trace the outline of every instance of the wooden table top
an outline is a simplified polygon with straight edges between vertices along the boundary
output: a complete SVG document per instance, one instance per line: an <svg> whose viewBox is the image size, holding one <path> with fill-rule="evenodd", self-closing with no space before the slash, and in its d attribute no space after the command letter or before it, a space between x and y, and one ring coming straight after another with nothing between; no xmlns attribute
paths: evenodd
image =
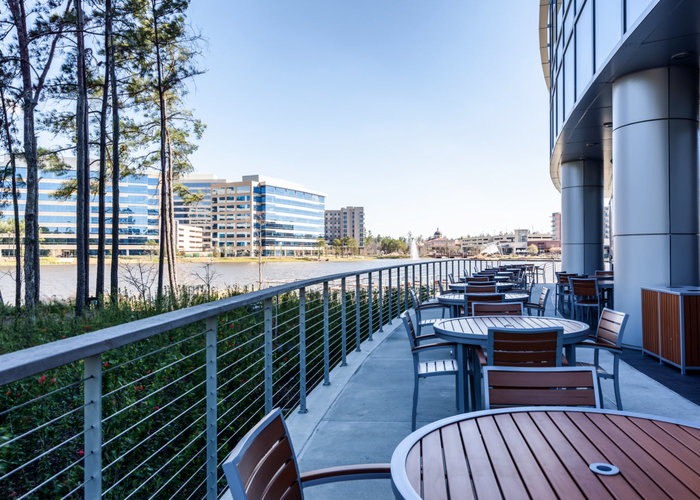
<svg viewBox="0 0 700 500"><path fill-rule="evenodd" d="M439 303L450 305L460 305L464 303L464 293L445 293L437 297ZM504 295L504 302L525 302L529 299L529 294L525 292L506 292ZM492 295L492 293L483 293L479 292L477 293L469 293L470 296L488 295Z"/></svg>
<svg viewBox="0 0 700 500"><path fill-rule="evenodd" d="M497 289L508 289L513 288L519 284L519 283L507 281L502 281L500 282L496 282L495 285ZM450 289L455 290L464 290L466 286L473 286L471 285L467 285L467 283L461 282L459 283L452 283L448 285ZM479 285L479 282L469 282L475 285Z"/></svg>
<svg viewBox="0 0 700 500"><path fill-rule="evenodd" d="M564 327L563 344L566 345L578 342L586 338L590 327L585 323L569 319L554 317L520 316L484 316L480 317L462 317L437 321L434 325L434 330L436 335L446 340L459 343L486 346L489 327L535 328Z"/></svg>
<svg viewBox="0 0 700 500"><path fill-rule="evenodd" d="M483 411L453 416L430 424L407 436L394 451L391 463L392 480L397 496L407 499L535 498L597 498L700 498L700 427L659 417L634 413L591 409L535 408L531 407ZM590 468L592 464L612 465L620 470L618 474L606 475L596 473Z"/></svg>

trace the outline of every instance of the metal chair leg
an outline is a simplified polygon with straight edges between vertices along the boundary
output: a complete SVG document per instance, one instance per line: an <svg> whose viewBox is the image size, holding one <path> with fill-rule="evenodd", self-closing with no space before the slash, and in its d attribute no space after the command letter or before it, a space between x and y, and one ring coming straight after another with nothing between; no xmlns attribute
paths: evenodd
<svg viewBox="0 0 700 500"><path fill-rule="evenodd" d="M618 367L619 369L619 356L614 356L613 375L614 386L616 401L617 409L621 411L623 410L620 393L619 378Z"/></svg>
<svg viewBox="0 0 700 500"><path fill-rule="evenodd" d="M419 380L418 376L414 376L414 390L413 395L412 418L412 428L411 426L412 431L416 429L416 416L417 410L418 392L418 388Z"/></svg>

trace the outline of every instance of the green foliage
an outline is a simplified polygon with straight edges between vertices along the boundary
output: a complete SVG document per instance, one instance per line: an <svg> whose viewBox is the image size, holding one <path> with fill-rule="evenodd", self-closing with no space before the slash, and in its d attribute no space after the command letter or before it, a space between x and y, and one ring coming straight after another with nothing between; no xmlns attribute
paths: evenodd
<svg viewBox="0 0 700 500"><path fill-rule="evenodd" d="M204 496L206 432L205 375L206 326L202 320L108 351L102 355L103 463L103 490L106 498L149 497L159 491L161 497ZM80 497L83 478L83 363L79 361L0 387L0 407L9 411L0 415L0 476L47 450L56 447L45 459L31 463L21 472L0 481L0 497L19 496L75 462L74 466L34 492L35 497L63 497L76 487ZM217 316L218 461L224 460L238 441L264 414L264 310L260 302ZM75 317L72 304L56 303L40 304L35 322L29 322L19 309L7 308L0 312L0 347L8 352L151 316L160 312L152 301L123 296L116 306L106 300L104 310L90 310L82 317ZM277 296L273 302L273 405L289 413L299 404L299 294L289 293ZM371 298L364 286L357 297L354 286L347 286L347 353L353 350L380 325L380 302L383 306L381 319L385 322L407 308L405 289L384 287L380 294L375 281ZM320 288L306 290L307 390L323 382L323 296ZM330 289L328 305L329 351L331 369L342 360L341 341L342 330L340 292L337 281ZM220 299L246 290L229 289L216 293L201 287L182 287L177 301L165 302L166 309L176 304L191 306L206 302L210 292ZM225 479L219 474L219 492L226 487ZM361 308L359 318L355 313L358 301ZM55 418L50 426L36 427ZM428 292L424 287L419 293L425 298ZM15 438L10 446L1 444Z"/></svg>

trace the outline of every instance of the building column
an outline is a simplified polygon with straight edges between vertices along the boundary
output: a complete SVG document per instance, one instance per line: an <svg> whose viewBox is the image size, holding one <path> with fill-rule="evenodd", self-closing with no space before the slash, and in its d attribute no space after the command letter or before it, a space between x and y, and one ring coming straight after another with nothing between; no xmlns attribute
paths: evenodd
<svg viewBox="0 0 700 500"><path fill-rule="evenodd" d="M630 314L624 339L625 345L642 346L641 286L673 286L698 284L698 68L672 66L647 70L624 76L613 83L613 239L615 279L615 308Z"/></svg>
<svg viewBox="0 0 700 500"><path fill-rule="evenodd" d="M603 267L603 166L601 161L588 159L563 163L561 164L562 194L561 235L562 255L562 270L569 273L592 274Z"/></svg>

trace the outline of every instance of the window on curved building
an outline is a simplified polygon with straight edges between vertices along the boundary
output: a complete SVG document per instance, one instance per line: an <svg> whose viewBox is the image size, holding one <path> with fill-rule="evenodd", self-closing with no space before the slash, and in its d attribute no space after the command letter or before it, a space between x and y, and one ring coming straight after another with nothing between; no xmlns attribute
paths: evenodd
<svg viewBox="0 0 700 500"><path fill-rule="evenodd" d="M576 91L577 99L581 97L583 91L587 86L593 75L593 33L592 10L592 0L588 0L582 7L581 13L576 26Z"/></svg>
<svg viewBox="0 0 700 500"><path fill-rule="evenodd" d="M596 72L600 69L613 48L621 38L622 34L622 4L621 0L597 0L595 12L595 50Z"/></svg>
<svg viewBox="0 0 700 500"><path fill-rule="evenodd" d="M626 0L626 28L627 30L637 21L639 17L651 2L651 0Z"/></svg>
<svg viewBox="0 0 700 500"><path fill-rule="evenodd" d="M574 44L573 42L569 44L566 50L564 58L564 117L568 117L573 109L575 92L574 51Z"/></svg>

